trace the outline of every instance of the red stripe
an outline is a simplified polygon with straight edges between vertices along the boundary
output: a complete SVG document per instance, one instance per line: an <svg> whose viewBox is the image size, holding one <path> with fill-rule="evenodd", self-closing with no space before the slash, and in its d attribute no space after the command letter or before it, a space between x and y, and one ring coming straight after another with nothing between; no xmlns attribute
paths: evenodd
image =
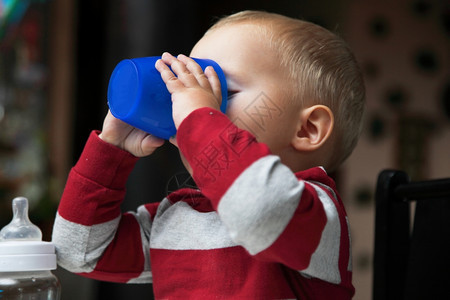
<svg viewBox="0 0 450 300"><path fill-rule="evenodd" d="M240 129L229 120L227 116L218 111L207 108L203 108L195 111L188 116L179 127L178 132L178 144L181 151L188 161L193 170L193 176L202 193L210 200L216 210L220 199L234 181L247 167L260 158L271 153L266 144L258 143L253 135L247 131ZM208 127L208 131L204 130Z"/></svg>
<svg viewBox="0 0 450 300"><path fill-rule="evenodd" d="M58 210L59 214L65 219L75 223L87 226L103 223L117 218L121 214L120 206L125 194L125 190L113 190L99 186L93 182L81 176L73 170L69 175L68 181L72 184L66 186Z"/></svg>
<svg viewBox="0 0 450 300"><path fill-rule="evenodd" d="M152 223L153 222L155 215L156 217L157 210L159 206L160 202L156 202L158 203L152 203L146 204L144 205L147 211L149 212Z"/></svg>
<svg viewBox="0 0 450 300"><path fill-rule="evenodd" d="M119 228L114 239L107 248L95 267L94 273L84 274L84 276L98 279L119 282L126 282L133 278L137 277L143 272L145 259L143 252L139 225L136 220L135 217L129 214L124 214L120 222Z"/></svg>
<svg viewBox="0 0 450 300"><path fill-rule="evenodd" d="M60 215L67 220L84 225L88 226L105 222L112 220L120 215L120 205L124 198L126 182L129 174L132 170L137 160L138 159L129 153L120 149L101 140L98 136L98 132L93 131L90 135L85 147L77 163L70 173L69 178L60 203L59 210Z"/></svg>
<svg viewBox="0 0 450 300"><path fill-rule="evenodd" d="M283 299L294 298L288 283L284 277L281 265L255 260L241 247L232 247L223 249L203 250L174 250L152 249L151 254L155 297L159 299L251 299Z"/></svg>
<svg viewBox="0 0 450 300"><path fill-rule="evenodd" d="M288 224L286 228L275 242L268 248L257 255L261 259L277 261L295 270L301 270L305 269L309 266L310 260L312 255L319 245L323 230L327 221L326 215L321 201L317 198L317 194L314 188L305 182L305 189L302 194L299 204L291 220Z"/></svg>

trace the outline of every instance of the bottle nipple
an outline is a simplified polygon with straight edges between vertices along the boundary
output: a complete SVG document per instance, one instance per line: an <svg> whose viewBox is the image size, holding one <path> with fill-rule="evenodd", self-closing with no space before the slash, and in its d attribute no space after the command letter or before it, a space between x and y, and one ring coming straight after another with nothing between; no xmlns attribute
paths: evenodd
<svg viewBox="0 0 450 300"><path fill-rule="evenodd" d="M12 221L7 225L0 231L0 242L5 241L41 241L42 237L41 230L29 220L28 213L28 199L23 197L18 197L13 199L12 205L13 215Z"/></svg>

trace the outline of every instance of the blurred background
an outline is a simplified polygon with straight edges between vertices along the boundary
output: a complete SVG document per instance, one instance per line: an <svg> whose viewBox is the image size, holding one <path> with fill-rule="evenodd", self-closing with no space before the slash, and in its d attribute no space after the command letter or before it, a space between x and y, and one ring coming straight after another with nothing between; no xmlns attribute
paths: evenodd
<svg viewBox="0 0 450 300"><path fill-rule="evenodd" d="M353 155L335 174L350 220L353 242L353 266L356 291L355 299L371 299L372 263L374 223L374 191L378 173L383 169L392 168L405 170L413 180L450 177L450 2L446 0L276 0L183 1L129 0L41 0L15 1L1 0L0 8L0 228L11 220L11 200L16 196L26 196L30 202L30 219L44 231L44 240L50 240L53 220L68 172L77 159L91 130L100 129L107 110L106 94L109 77L116 64L124 58L159 55L164 51L188 54L192 46L218 17L245 9L265 10L312 21L338 33L349 43L361 65L367 86L367 111L363 135ZM123 205L123 211L135 209L139 204L162 199L170 189L171 177L184 171L174 146L165 145L152 156L139 161L128 183L128 196ZM63 299L152 299L152 285L129 285L105 283L82 278L59 269L55 272L62 282Z"/></svg>

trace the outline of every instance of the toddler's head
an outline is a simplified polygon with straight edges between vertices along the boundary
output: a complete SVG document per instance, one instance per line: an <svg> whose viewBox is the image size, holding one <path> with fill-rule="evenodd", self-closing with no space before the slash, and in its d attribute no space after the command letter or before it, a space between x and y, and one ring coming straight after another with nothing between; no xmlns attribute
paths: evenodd
<svg viewBox="0 0 450 300"><path fill-rule="evenodd" d="M254 38L260 40L272 55L261 56L260 63L264 64L266 60L275 60L284 75L276 78L284 88L284 96L287 100L280 104L287 110L302 109L316 105L322 105L328 107L333 114L334 124L327 144L328 150L331 155L327 168L332 170L345 160L353 150L361 132L365 93L363 79L354 56L345 42L336 35L325 29L312 23L275 14L255 11L245 11L221 19L209 29L205 36L222 28L232 26L251 25L254 32Z"/></svg>

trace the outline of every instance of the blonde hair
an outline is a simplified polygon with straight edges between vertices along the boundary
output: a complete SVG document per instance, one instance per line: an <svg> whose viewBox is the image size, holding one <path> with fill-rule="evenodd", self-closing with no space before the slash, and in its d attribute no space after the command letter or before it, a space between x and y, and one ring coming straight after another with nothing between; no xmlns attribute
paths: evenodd
<svg viewBox="0 0 450 300"><path fill-rule="evenodd" d="M327 29L306 21L295 19L272 13L257 11L243 11L221 19L211 27L209 31L223 26L237 24L249 24L256 25L266 39L269 47L274 50L280 61L281 66L288 70L288 77L294 84L289 96L304 107L320 104L328 106L333 112L335 120L334 132L335 146L335 151L333 155L334 165L328 168L333 169L343 162L351 153L356 145L361 132L365 100L365 90L362 76L355 58L345 41Z"/></svg>

